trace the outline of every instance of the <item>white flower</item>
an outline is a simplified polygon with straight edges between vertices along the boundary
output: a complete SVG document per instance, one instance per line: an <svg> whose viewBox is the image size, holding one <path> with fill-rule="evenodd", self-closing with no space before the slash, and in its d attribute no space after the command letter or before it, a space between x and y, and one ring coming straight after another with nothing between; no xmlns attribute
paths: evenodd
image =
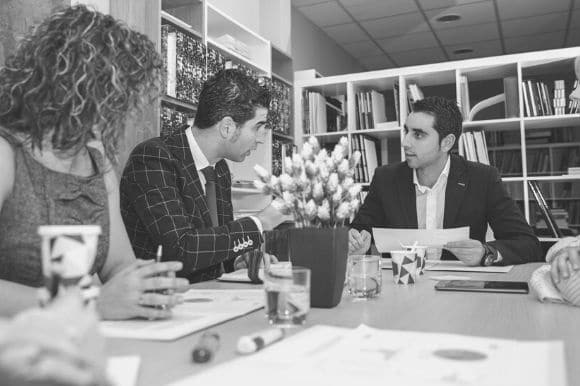
<svg viewBox="0 0 580 386"><path fill-rule="evenodd" d="M292 170L293 165L292 160L290 157L285 157L284 164L284 165L286 172L291 172Z"/></svg>
<svg viewBox="0 0 580 386"><path fill-rule="evenodd" d="M323 163L319 165L319 175L322 180L326 181L329 177L330 173L328 168L326 164L324 163Z"/></svg>
<svg viewBox="0 0 580 386"><path fill-rule="evenodd" d="M313 188L312 193L313 198L317 201L319 201L323 198L324 194L324 191L323 186L321 182L316 182L318 183L315 183Z"/></svg>
<svg viewBox="0 0 580 386"><path fill-rule="evenodd" d="M278 198L274 200L273 200L271 205L272 205L273 208L279 211L283 214L288 214L290 213L290 209L289 208L283 200L279 198Z"/></svg>
<svg viewBox="0 0 580 386"><path fill-rule="evenodd" d="M322 205L318 207L317 211L317 215L320 220L325 222L330 220L330 207L328 202L329 201L325 199L322 204Z"/></svg>
<svg viewBox="0 0 580 386"><path fill-rule="evenodd" d="M310 160L307 160L305 164L305 170L307 175L311 178L317 175L318 171L318 168L316 164Z"/></svg>
<svg viewBox="0 0 580 386"><path fill-rule="evenodd" d="M265 168L260 165L257 164L254 166L254 170L262 181L265 182L267 181L269 177L269 173Z"/></svg>
<svg viewBox="0 0 580 386"><path fill-rule="evenodd" d="M273 176L270 177L270 181L269 183L271 188L275 191L279 189L280 187L280 182L278 177L273 175Z"/></svg>
<svg viewBox="0 0 580 386"><path fill-rule="evenodd" d="M362 189L362 185L358 184L356 184L354 185L348 189L349 196L353 198L356 198Z"/></svg>
<svg viewBox="0 0 580 386"><path fill-rule="evenodd" d="M331 173L328 179L327 187L327 191L331 194L334 194L336 191L339 185L339 179L337 174L335 173Z"/></svg>
<svg viewBox="0 0 580 386"><path fill-rule="evenodd" d="M342 185L345 190L349 190L354 184L354 181L352 177L346 177L343 181Z"/></svg>
<svg viewBox="0 0 580 386"><path fill-rule="evenodd" d="M300 172L304 166L304 163L302 158L297 154L293 154L292 157L292 171L297 174L300 173Z"/></svg>
<svg viewBox="0 0 580 386"><path fill-rule="evenodd" d="M294 207L294 204L296 200L295 195L287 191L284 191L282 194L282 198L286 206L290 207Z"/></svg>
<svg viewBox="0 0 580 386"><path fill-rule="evenodd" d="M322 149L316 154L315 159L315 163L319 165L319 166L325 163L328 158L328 154L326 150L324 149Z"/></svg>
<svg viewBox="0 0 580 386"><path fill-rule="evenodd" d="M310 181L305 172L304 172L299 176L298 180L298 184L302 190L310 190Z"/></svg>
<svg viewBox="0 0 580 386"><path fill-rule="evenodd" d="M343 220L349 217L350 215L350 207L348 203L344 202L342 203L341 203L337 209L336 213L336 217L339 219Z"/></svg>
<svg viewBox="0 0 580 386"><path fill-rule="evenodd" d="M254 187L264 193L267 194L269 193L270 187L265 183L261 181L257 180L255 180L254 183Z"/></svg>
<svg viewBox="0 0 580 386"><path fill-rule="evenodd" d="M296 186L294 181L290 175L284 173L280 175L279 180L282 191L291 191L295 190Z"/></svg>
<svg viewBox="0 0 580 386"><path fill-rule="evenodd" d="M340 174L345 175L349 172L349 164L348 160L344 159L343 159L338 166L338 168L337 169Z"/></svg>
<svg viewBox="0 0 580 386"><path fill-rule="evenodd" d="M337 144L334 149L331 156L332 160L337 164L339 164L345 156L345 152L343 147L342 146Z"/></svg>
<svg viewBox="0 0 580 386"><path fill-rule="evenodd" d="M318 141L316 137L312 136L310 138L309 136L308 142L312 148L314 153L316 153L320 150L320 146Z"/></svg>
<svg viewBox="0 0 580 386"><path fill-rule="evenodd" d="M356 212L360 206L361 203L360 200L356 199L353 199L350 203L350 209L352 213Z"/></svg>
<svg viewBox="0 0 580 386"><path fill-rule="evenodd" d="M309 142L307 142L303 144L302 148L301 155L304 160L309 160L312 156L313 158L313 149Z"/></svg>
<svg viewBox="0 0 580 386"><path fill-rule="evenodd" d="M305 209L305 213L307 218L310 220L314 219L317 213L317 206L314 200L313 201L312 199L308 201L304 209Z"/></svg>

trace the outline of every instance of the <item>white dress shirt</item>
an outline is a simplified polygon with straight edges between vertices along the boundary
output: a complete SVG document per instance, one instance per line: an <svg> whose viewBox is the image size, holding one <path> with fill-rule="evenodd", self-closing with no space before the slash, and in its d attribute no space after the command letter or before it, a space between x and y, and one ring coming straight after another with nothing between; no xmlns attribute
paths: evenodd
<svg viewBox="0 0 580 386"><path fill-rule="evenodd" d="M429 187L421 185L418 180L416 169L413 169L413 181L415 186L417 218L418 229L442 229L443 227L445 204L445 194L450 167L450 156L448 158L444 168L433 187ZM428 250L428 257L435 259L440 259L441 255L441 249Z"/></svg>

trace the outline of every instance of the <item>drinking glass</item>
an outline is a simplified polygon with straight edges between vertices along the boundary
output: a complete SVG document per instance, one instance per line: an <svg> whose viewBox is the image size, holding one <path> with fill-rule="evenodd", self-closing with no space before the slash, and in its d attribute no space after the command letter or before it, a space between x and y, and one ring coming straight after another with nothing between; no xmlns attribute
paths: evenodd
<svg viewBox="0 0 580 386"><path fill-rule="evenodd" d="M311 273L308 268L291 266L290 264L282 264L280 265L272 265L269 270L265 271L264 278L264 284L266 300L266 313L269 323L275 325L283 327L291 327L305 324L307 314L310 308L310 281Z"/></svg>
<svg viewBox="0 0 580 386"><path fill-rule="evenodd" d="M382 286L382 275L380 265L380 256L376 255L350 255L347 270L347 288L350 295L357 298L372 298L380 294Z"/></svg>

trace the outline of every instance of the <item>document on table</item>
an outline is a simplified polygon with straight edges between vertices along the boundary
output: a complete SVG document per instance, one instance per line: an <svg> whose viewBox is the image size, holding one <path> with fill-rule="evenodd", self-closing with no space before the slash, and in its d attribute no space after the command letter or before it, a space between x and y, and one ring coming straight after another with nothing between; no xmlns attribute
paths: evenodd
<svg viewBox="0 0 580 386"><path fill-rule="evenodd" d="M556 341L522 341L475 337L459 335L373 329L364 325L352 330L323 326L316 326L273 345L251 356L243 357L209 369L199 374L176 382L171 386L182 386L194 384L235 384L243 380L251 380L252 386L294 386L302 384L348 385L363 384L389 384L451 386L495 386L502 385L565 386L566 380L563 343Z"/></svg>
<svg viewBox="0 0 580 386"><path fill-rule="evenodd" d="M140 356L116 356L108 358L107 363L107 374L112 386L135 386L137 383L140 361Z"/></svg>
<svg viewBox="0 0 580 386"><path fill-rule="evenodd" d="M419 246L435 247L441 247L448 242L453 241L459 241L469 239L469 227L465 227L442 229L412 229L390 228L377 228L373 227L372 230L376 247L380 253L387 253L393 250L401 250L401 245L412 245L417 241Z"/></svg>
<svg viewBox="0 0 580 386"><path fill-rule="evenodd" d="M473 272L502 273L506 273L510 272L514 265L504 266L466 266L462 261L448 260L427 260L425 266L425 271L450 271ZM392 269L392 262L390 258L383 258L381 261L381 269Z"/></svg>
<svg viewBox="0 0 580 386"><path fill-rule="evenodd" d="M252 283L248 275L248 270L244 268L245 269L241 269L228 273L224 273L216 279L219 281L230 282L235 282ZM263 269L261 268L258 275L260 279L264 279L263 273Z"/></svg>
<svg viewBox="0 0 580 386"><path fill-rule="evenodd" d="M193 289L184 294L184 303L177 306L173 309L173 315L170 319L151 321L147 320L107 321L100 322L100 330L106 337L154 340L173 340L222 322L247 314L263 307L265 298L263 289L238 290L223 290Z"/></svg>

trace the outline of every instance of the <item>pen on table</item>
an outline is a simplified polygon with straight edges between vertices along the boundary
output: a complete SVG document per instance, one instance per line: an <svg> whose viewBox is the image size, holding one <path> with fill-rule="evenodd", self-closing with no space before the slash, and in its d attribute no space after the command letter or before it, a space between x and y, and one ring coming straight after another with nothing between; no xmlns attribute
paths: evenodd
<svg viewBox="0 0 580 386"><path fill-rule="evenodd" d="M157 263L161 262L162 255L163 251L163 248L161 244L159 244L158 247L156 255L156 261Z"/></svg>
<svg viewBox="0 0 580 386"><path fill-rule="evenodd" d="M220 339L218 334L214 332L206 331L201 336L192 353L192 360L196 363L206 363L212 359L219 348L219 343Z"/></svg>
<svg viewBox="0 0 580 386"><path fill-rule="evenodd" d="M258 351L271 344L284 338L285 334L284 330L279 328L273 328L265 330L246 336L242 336L238 341L237 347L237 351L241 354L249 354Z"/></svg>

